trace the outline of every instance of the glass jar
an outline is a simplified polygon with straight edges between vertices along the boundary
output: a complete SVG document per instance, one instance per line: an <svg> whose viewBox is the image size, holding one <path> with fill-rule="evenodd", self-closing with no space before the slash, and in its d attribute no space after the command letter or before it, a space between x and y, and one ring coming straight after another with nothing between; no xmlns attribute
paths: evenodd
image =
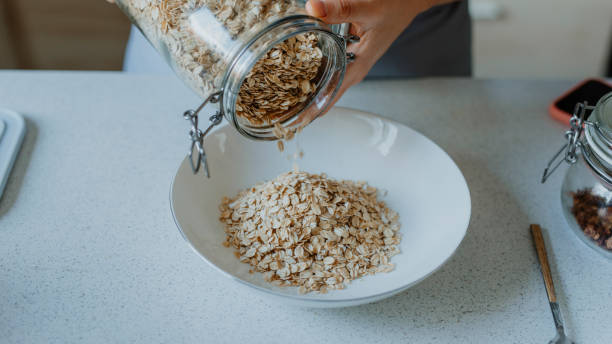
<svg viewBox="0 0 612 344"><path fill-rule="evenodd" d="M568 162L570 166L567 171L561 188L561 201L563 213L569 226L578 237L590 247L612 260L612 93L608 93L597 102L596 106L589 106L586 102L577 104L570 122L571 129L565 133L568 141L552 160L545 171L542 182L564 161Z"/></svg>
<svg viewBox="0 0 612 344"><path fill-rule="evenodd" d="M186 84L203 98L204 102L199 108L185 112L185 117L192 122L190 154L195 173L201 162L206 164L202 138L209 130L199 130L197 118L199 112L207 102L218 103L219 111L210 118L210 129L225 118L244 136L258 140L274 140L279 138L279 125L282 133L295 133L321 114L329 107L342 82L347 64L355 55L346 52L347 41L357 41L358 37L348 35L348 24L328 25L316 18L306 15L304 1L288 0L114 0ZM198 157L197 162L193 157L194 150Z"/></svg>

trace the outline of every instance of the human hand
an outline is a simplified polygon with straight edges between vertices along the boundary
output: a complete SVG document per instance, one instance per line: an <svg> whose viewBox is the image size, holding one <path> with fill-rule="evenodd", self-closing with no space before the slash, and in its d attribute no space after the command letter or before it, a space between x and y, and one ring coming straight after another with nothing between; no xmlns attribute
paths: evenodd
<svg viewBox="0 0 612 344"><path fill-rule="evenodd" d="M354 53L357 58L348 66L342 86L334 102L338 100L347 89L361 81L373 66L383 55L397 38L406 28L418 14L436 5L450 2L454 0L309 0L306 5L306 9L309 14L330 24L351 23L351 33L360 37L359 43L350 44L347 50Z"/></svg>

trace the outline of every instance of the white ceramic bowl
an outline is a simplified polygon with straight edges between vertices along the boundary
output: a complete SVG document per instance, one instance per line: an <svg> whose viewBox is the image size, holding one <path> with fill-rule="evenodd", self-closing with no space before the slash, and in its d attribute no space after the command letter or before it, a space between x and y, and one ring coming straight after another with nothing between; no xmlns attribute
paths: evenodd
<svg viewBox="0 0 612 344"><path fill-rule="evenodd" d="M400 245L401 253L391 258L397 269L389 273L381 273L354 281L343 290L332 291L326 294L313 293L299 295L296 288L278 287L264 281L261 274L248 272L250 266L238 261L230 248L222 246L225 234L218 219L219 213L218 206L223 196L234 196L237 192L258 182L271 179L293 168L286 154L279 153L274 142L256 142L243 138L231 127L226 125L211 133L205 143L211 175L210 180L201 174L194 175L186 158L179 168L171 189L171 205L175 222L185 238L198 254L222 274L275 299L287 303L311 307L342 307L372 302L397 294L424 279L445 263L455 251L465 235L469 222L471 206L469 191L463 175L447 154L426 137L403 125L374 115L346 108L334 108L329 113L306 128L298 138L305 155L299 162L300 169L314 173L325 173L336 179L366 180L370 185L389 191L384 201L400 214L402 240ZM295 143L288 143L286 151L294 151Z"/></svg>

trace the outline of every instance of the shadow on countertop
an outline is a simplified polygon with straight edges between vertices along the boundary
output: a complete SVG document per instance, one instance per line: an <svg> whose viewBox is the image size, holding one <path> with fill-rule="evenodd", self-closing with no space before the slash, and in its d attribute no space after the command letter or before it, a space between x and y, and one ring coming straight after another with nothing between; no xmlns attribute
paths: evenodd
<svg viewBox="0 0 612 344"><path fill-rule="evenodd" d="M449 331L461 328L476 328L478 323L488 323L500 313L521 311L517 305L525 302L518 301L530 293L525 289L540 287L542 297L532 308L541 308L541 312L549 312L543 284L537 268L537 261L528 228L528 219L518 202L500 179L486 167L486 162L467 156L459 157L455 156L470 188L472 200L472 213L467 234L456 253L446 265L419 284L393 297L372 304L338 309L310 309L315 314L323 314L327 321L334 318L354 322L356 327L361 323L382 323L386 329L402 329L408 339L411 332L426 324L434 324ZM554 327L551 318L550 333L545 333L542 337L554 336ZM568 318L568 327L572 325Z"/></svg>
<svg viewBox="0 0 612 344"><path fill-rule="evenodd" d="M26 172L30 164L31 157L38 137L38 129L32 121L24 115L24 117L26 124L26 133L19 152L9 177L3 194L0 198L0 220L6 214L8 213L18 198Z"/></svg>

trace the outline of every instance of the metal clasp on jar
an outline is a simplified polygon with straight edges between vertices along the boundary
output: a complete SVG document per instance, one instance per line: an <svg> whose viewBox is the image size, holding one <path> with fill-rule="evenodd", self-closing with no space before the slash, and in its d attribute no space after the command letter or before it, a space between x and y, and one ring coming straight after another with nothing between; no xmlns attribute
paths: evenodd
<svg viewBox="0 0 612 344"><path fill-rule="evenodd" d="M345 51L349 43L357 43L360 41L360 37L356 35L351 35L350 32L351 23L345 23L341 24L335 24L331 26L334 27L333 31L337 31L338 36L343 39L345 43L344 48L345 46ZM350 63L354 61L356 57L355 53L351 52L346 52L346 60Z"/></svg>
<svg viewBox="0 0 612 344"><path fill-rule="evenodd" d="M195 110L188 110L184 112L183 117L191 122L191 128L189 134L191 140L189 152L189 158L193 173L197 173L202 165L206 175L209 179L210 175L206 155L203 145L204 138L212 129L212 128L221 123L223 117L220 111L217 112L209 118L209 125L205 131L199 130L198 115L207 103L216 103L220 100L222 92L217 92L212 94Z"/></svg>
<svg viewBox="0 0 612 344"><path fill-rule="evenodd" d="M569 164L573 164L577 162L577 150L582 144L580 140L583 134L586 125L593 125L593 123L587 120L586 112L595 109L595 106L590 106L586 101L581 103L577 103L574 109L573 114L570 120L570 130L565 132L565 137L567 141L548 163L544 171L541 179L541 183L545 183L546 181L564 161Z"/></svg>

